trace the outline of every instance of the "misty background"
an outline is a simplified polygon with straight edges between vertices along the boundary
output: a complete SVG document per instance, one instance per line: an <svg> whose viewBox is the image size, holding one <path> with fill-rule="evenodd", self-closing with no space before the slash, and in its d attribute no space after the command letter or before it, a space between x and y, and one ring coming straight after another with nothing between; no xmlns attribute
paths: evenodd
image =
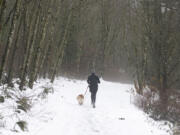
<svg viewBox="0 0 180 135"><path fill-rule="evenodd" d="M80 79L86 79L91 72L95 72L100 77L106 80L127 83L133 83L137 92L145 98L147 102L141 105L145 112L151 113L153 118L160 120L165 119L175 122L180 115L180 107L178 103L180 98L180 5L180 0L12 0L0 0L0 80L1 84L8 84L9 87L13 87L13 79L18 77L19 90L25 90L25 86L32 88L35 81L39 78L48 78L53 82L56 76L62 76ZM145 94L146 88L149 88L152 100L154 98L152 93L156 93L159 97L158 101L148 102L149 97Z"/></svg>

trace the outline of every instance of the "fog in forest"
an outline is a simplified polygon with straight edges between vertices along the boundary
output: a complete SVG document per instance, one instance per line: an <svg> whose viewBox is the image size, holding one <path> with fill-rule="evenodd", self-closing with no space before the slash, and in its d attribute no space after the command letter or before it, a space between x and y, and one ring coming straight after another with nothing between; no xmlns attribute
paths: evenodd
<svg viewBox="0 0 180 135"><path fill-rule="evenodd" d="M61 76L83 80L86 80L88 75L94 72L101 78L109 81L133 84L137 93L147 99L145 92L147 88L150 93L156 93L159 97L158 101L147 102L141 106L146 113L152 113L151 117L157 120L167 120L176 123L180 117L180 105L178 104L180 100L180 7L180 0L0 0L0 85L6 84L10 87L13 87L13 79L17 78L20 91L26 87L33 88L34 83L40 78L49 78L53 84L56 77Z"/></svg>

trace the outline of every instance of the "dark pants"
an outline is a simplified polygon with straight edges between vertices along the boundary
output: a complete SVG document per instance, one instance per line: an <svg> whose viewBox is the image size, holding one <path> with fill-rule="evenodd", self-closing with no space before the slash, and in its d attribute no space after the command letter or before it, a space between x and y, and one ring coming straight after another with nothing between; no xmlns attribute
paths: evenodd
<svg viewBox="0 0 180 135"><path fill-rule="evenodd" d="M97 91L95 92L91 92L91 103L94 104L95 104L96 100L96 95Z"/></svg>
<svg viewBox="0 0 180 135"><path fill-rule="evenodd" d="M95 105L96 99L96 95L98 88L97 86L90 86L91 97L91 101L92 105Z"/></svg>

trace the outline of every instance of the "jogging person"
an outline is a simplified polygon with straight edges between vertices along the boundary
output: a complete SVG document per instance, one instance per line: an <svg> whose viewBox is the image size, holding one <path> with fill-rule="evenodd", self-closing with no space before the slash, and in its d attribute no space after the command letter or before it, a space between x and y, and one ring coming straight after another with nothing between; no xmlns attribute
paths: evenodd
<svg viewBox="0 0 180 135"><path fill-rule="evenodd" d="M87 83L88 82L91 94L91 103L93 107L94 108L95 108L96 96L96 94L98 90L98 83L100 83L99 77L96 75L94 74L96 73L93 73L89 76L88 77Z"/></svg>

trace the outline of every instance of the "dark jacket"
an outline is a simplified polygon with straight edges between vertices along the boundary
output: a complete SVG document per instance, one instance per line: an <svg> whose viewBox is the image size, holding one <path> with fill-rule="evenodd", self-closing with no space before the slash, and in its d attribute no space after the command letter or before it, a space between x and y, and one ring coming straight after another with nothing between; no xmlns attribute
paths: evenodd
<svg viewBox="0 0 180 135"><path fill-rule="evenodd" d="M98 85L98 83L100 83L99 77L97 76L93 73L88 77L87 83L88 82L90 89L90 91L97 91Z"/></svg>

